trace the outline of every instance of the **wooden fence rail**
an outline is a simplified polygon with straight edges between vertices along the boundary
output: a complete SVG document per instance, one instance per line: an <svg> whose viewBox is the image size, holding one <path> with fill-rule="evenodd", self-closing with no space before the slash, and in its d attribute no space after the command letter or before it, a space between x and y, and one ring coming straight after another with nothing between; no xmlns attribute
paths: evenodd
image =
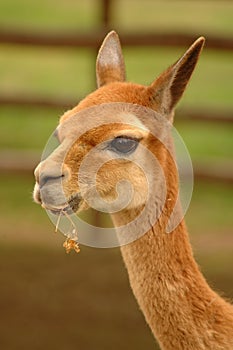
<svg viewBox="0 0 233 350"><path fill-rule="evenodd" d="M13 106L11 105L20 106L28 106L37 108L40 107L46 108L47 107L56 108L60 108L63 110L68 110L77 105L80 99L75 100L61 99L51 99L42 98L19 96L0 96L0 105L6 105ZM233 111L223 111L212 109L202 109L182 108L177 110L176 115L176 119L181 120L203 121L207 122L216 123L226 123L233 124Z"/></svg>
<svg viewBox="0 0 233 350"><path fill-rule="evenodd" d="M19 151L13 150L11 151L0 151L0 166L1 174L12 174L33 176L33 172L35 168L40 161L41 157L40 153L36 151ZM208 165L208 168L204 165L199 162L197 163L193 163L194 174L194 178L198 180L212 181L216 182L220 182L228 184L233 184L233 180L232 165L230 161L221 162L221 167L216 163Z"/></svg>
<svg viewBox="0 0 233 350"><path fill-rule="evenodd" d="M73 33L69 34L57 33L32 33L7 30L0 29L0 44L11 44L37 46L62 47L80 47L97 49L106 34L106 26L104 29L94 30L89 33L78 33L80 34ZM169 33L154 33L150 32L146 33L123 33L119 32L123 46L159 46L168 47L189 46L197 37L197 35L191 34ZM219 49L229 51L233 51L233 39L229 37L220 37L208 35L206 47L210 49Z"/></svg>

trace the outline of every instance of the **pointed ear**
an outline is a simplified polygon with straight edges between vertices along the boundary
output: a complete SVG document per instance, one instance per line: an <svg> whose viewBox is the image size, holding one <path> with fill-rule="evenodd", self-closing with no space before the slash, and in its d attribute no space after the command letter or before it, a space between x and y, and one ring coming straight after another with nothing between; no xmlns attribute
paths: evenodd
<svg viewBox="0 0 233 350"><path fill-rule="evenodd" d="M120 43L119 38L115 31L111 31L104 40L97 57L96 66L97 86L100 87L106 84L113 82L121 81L125 81L125 66Z"/></svg>
<svg viewBox="0 0 233 350"><path fill-rule="evenodd" d="M170 67L155 80L148 88L149 96L151 103L151 107L166 116L172 118L174 108L177 103L181 97L186 87L198 60L205 41L205 37L199 37L193 44L185 53L175 64Z"/></svg>

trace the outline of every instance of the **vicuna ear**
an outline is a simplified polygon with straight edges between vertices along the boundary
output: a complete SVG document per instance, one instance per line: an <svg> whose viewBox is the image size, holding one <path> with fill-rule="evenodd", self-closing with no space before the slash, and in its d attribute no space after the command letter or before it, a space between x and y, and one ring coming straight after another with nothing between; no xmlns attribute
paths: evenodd
<svg viewBox="0 0 233 350"><path fill-rule="evenodd" d="M170 67L157 78L148 88L149 95L151 102L151 107L171 119L173 115L173 110L175 106L181 97L192 74L197 62L205 41L205 37L199 37L193 44L177 62Z"/></svg>
<svg viewBox="0 0 233 350"><path fill-rule="evenodd" d="M100 87L106 84L113 82L121 81L125 81L125 66L120 43L118 35L112 30L106 37L103 42L98 54L96 64L97 87Z"/></svg>

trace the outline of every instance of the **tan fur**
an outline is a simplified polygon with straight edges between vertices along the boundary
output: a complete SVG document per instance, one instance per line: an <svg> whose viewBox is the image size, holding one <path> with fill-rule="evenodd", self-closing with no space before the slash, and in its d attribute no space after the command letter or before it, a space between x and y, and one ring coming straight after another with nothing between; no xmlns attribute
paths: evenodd
<svg viewBox="0 0 233 350"><path fill-rule="evenodd" d="M156 157L159 161L165 174L167 185L166 202L159 220L139 239L130 244L120 247L128 272L131 286L141 309L154 335L163 350L233 350L233 307L214 292L208 285L201 273L193 257L184 220L169 235L164 231L177 198L178 186L176 170L172 157L160 141L156 139L148 132L143 132L136 124L131 126L127 132L136 133L142 132L142 142ZM197 61L204 42L203 38L198 39L190 48L181 59L166 71L148 87L122 82L125 73L123 60L117 35L112 31L105 40L98 57L97 64L97 81L100 88L89 95L72 110L65 113L60 122L62 139L62 126L76 113L89 107L111 102L122 102L131 103L151 108L161 113L167 118L172 120L174 107L183 93ZM67 197L78 192L77 181L77 176L82 159L98 143L124 132L126 125L119 123L108 125L103 125L85 133L76 141L66 156L63 171L63 186ZM144 193L146 184L143 173L131 162L116 159L106 163L99 171L97 178L97 186L100 193L108 201L116 197L115 188L118 181L122 178L128 178L134 185L138 193ZM133 203L123 210L111 215L116 227L126 224L137 216L144 205L143 198L135 197ZM36 171L37 181L34 195L36 201L41 202L39 191L39 178L41 173L49 172L52 162L56 162L56 157L52 156L39 165ZM150 222L152 213L157 209L158 204L155 200L148 213L148 221ZM51 190L55 197L60 198L56 192L56 186L51 184ZM87 203L81 203L79 211L87 207ZM109 51L113 60L112 65L109 57Z"/></svg>

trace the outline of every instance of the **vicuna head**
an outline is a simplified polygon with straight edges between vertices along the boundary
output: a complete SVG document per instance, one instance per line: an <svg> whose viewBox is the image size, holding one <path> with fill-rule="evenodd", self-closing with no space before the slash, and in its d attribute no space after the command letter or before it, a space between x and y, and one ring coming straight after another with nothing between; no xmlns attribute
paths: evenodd
<svg viewBox="0 0 233 350"><path fill-rule="evenodd" d="M62 115L56 134L60 144L48 157L39 164L35 171L36 183L34 191L34 200L46 208L56 213L73 210L77 212L93 205L98 209L111 212L141 208L144 207L150 191L159 197L159 188L164 186L158 167L162 167L170 191L163 199L175 200L177 192L176 168L172 155L172 143L170 139L169 126L172 122L175 107L182 95L191 76L198 59L204 43L204 37L199 38L176 63L171 66L148 86L125 82L125 67L119 40L116 32L109 32L102 45L97 58L96 69L98 89L86 97L74 108ZM154 164L152 154L156 159ZM153 187L148 187L148 181Z"/></svg>

